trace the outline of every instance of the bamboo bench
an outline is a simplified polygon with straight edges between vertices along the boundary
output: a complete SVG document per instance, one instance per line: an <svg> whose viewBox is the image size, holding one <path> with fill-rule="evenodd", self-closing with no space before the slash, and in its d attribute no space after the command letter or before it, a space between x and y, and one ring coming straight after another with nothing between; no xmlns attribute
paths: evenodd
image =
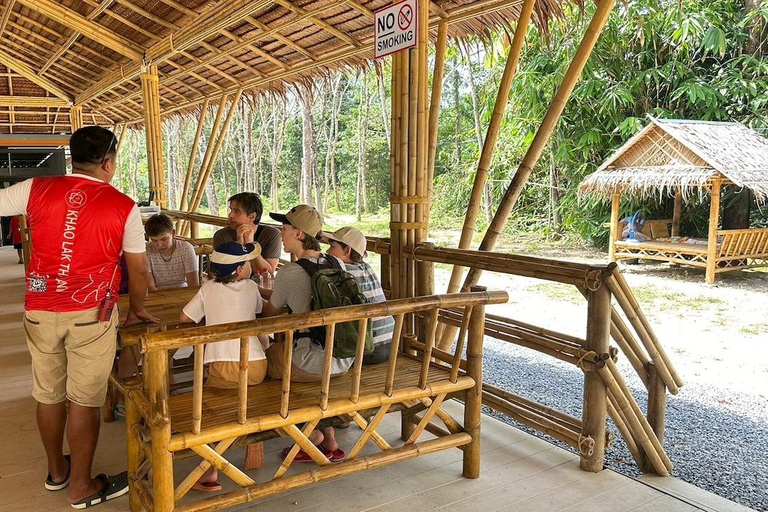
<svg viewBox="0 0 768 512"><path fill-rule="evenodd" d="M482 358L485 304L507 302L507 292L477 292L413 298L235 323L143 334L139 346L144 356L143 382L114 381L125 392L130 509L135 512L142 509L160 512L214 510L239 504L298 487L455 447L463 449L464 477L479 478L480 409L482 398ZM335 324L346 321L359 321L363 333L368 319L392 314L396 320L389 362L372 366L362 366L363 340L358 340L357 361L346 375L331 380L331 354ZM279 435L292 438L295 444L271 480L259 483L225 458L230 447ZM296 330L319 325L327 325L326 358L321 383L291 383L290 378L291 341ZM247 339L251 336L276 333L285 333L287 369L282 378L247 388ZM203 388L203 344L234 338L241 338L239 386L235 391ZM308 440L308 435L337 416L354 421L363 431L344 462L333 464ZM193 391L171 396L169 390L168 351L186 346L195 346ZM212 464L241 488L194 502L187 494L194 483ZM455 351L451 353L434 348L439 312L446 308L463 309L464 317ZM387 412L402 411L404 445L392 447L376 430ZM412 340L418 338L421 348L417 355L401 351L404 325L419 325L420 336L406 334ZM301 447L319 466L305 472L286 474ZM465 402L463 425L440 408L444 400L456 396ZM201 463L188 475L175 475L174 460L192 456L200 457ZM361 450L371 441L383 452L360 456ZM436 437L419 441L425 430ZM466 360L461 359L466 345ZM438 417L444 426L434 423Z"/></svg>

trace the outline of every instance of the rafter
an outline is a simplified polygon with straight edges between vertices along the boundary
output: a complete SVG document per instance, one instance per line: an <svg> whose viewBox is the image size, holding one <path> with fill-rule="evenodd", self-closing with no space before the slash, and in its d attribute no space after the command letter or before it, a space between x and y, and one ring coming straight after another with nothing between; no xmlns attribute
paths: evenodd
<svg viewBox="0 0 768 512"><path fill-rule="evenodd" d="M353 46L358 47L360 46L360 42L343 32L342 32L318 17L313 14L310 14L309 18L313 24L327 31L340 39ZM275 3L282 6L300 16L308 13L308 11L294 4L287 0L275 0Z"/></svg>
<svg viewBox="0 0 768 512"><path fill-rule="evenodd" d="M72 104L73 98L49 80L43 77L38 76L34 71L25 64L13 57L0 48L0 62L8 68L12 69L20 75L46 90L52 94Z"/></svg>
<svg viewBox="0 0 768 512"><path fill-rule="evenodd" d="M46 62L40 70L39 75L44 74L47 69L73 45L80 36L82 34L76 30L75 30L66 41ZM106 10L115 0L104 0L100 5L87 15L87 19L92 21Z"/></svg>
<svg viewBox="0 0 768 512"><path fill-rule="evenodd" d="M172 30L177 30L180 28L175 25L167 21L160 17L155 15L148 11L136 5L132 2L128 0L115 0L120 4L135 12L159 25Z"/></svg>
<svg viewBox="0 0 768 512"><path fill-rule="evenodd" d="M34 97L12 96L0 96L0 106L39 107L69 107L69 103L63 99L50 97Z"/></svg>
<svg viewBox="0 0 768 512"><path fill-rule="evenodd" d="M316 59L315 55L310 52L305 48L278 32L274 34L275 39L281 42L287 46L302 54L306 57L312 60ZM252 17L247 17L246 21L260 30L265 32L269 30L269 27L263 23Z"/></svg>
<svg viewBox="0 0 768 512"><path fill-rule="evenodd" d="M50 0L15 0L62 24L78 31L95 41L140 63L144 53L143 48L132 41L117 34L90 20L76 12L60 5Z"/></svg>
<svg viewBox="0 0 768 512"><path fill-rule="evenodd" d="M278 27L272 28L249 39L223 50L218 54L210 56L191 66L184 68L169 59L165 61L180 69L177 73L167 74L163 77L164 81L175 80L189 87L191 87L183 81L183 75L187 74L191 71L196 71L205 67L204 65L213 64L222 58L225 58L238 51L244 50L249 45L275 35L281 30L304 21L314 16L319 16L329 10L337 8L339 4L330 4L312 11L307 11L302 15L282 24ZM77 97L85 102L87 97L92 98L99 94L90 94L93 87L86 91ZM250 66L260 79L268 75L258 72ZM131 97L138 97L141 93L134 93ZM359 53L368 50L364 46ZM508 0L512 3L520 0ZM195 58L193 62L200 60Z"/></svg>
<svg viewBox="0 0 768 512"><path fill-rule="evenodd" d="M257 0L243 4L239 3L233 6L227 6L200 15L186 26L195 28L185 28L176 31L152 46L145 52L146 60L154 65L158 65L166 61L176 53L198 45L209 37L249 16L254 14L266 6L272 4L271 0ZM111 73L98 83L91 86L77 97L78 103L86 103L103 92L128 79L132 79L141 72L141 66L137 64L132 64L122 69Z"/></svg>
<svg viewBox="0 0 768 512"><path fill-rule="evenodd" d="M3 33L9 20L15 4L15 0L9 0L7 5L4 10L2 18L0 20L0 34Z"/></svg>

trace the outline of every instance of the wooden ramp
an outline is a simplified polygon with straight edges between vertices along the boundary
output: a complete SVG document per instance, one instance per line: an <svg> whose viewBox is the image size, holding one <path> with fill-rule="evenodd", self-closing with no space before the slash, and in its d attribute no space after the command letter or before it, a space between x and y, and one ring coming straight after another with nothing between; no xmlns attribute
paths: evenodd
<svg viewBox="0 0 768 512"><path fill-rule="evenodd" d="M449 450L284 494L232 510L311 512L355 512L368 510L406 512L437 511L518 511L522 512L559 511L619 512L624 511L743 511L747 509L671 478L638 481L607 470L597 474L581 472L577 456L485 415L483 419L482 476L477 481L462 478L461 451ZM0 371L0 504L0 512L35 511L57 512L71 511L62 492L47 492L42 485L46 472L46 461L35 423L35 403L31 396L30 360L21 323L24 284L22 266L16 264L15 250L3 247L0 251ZM124 424L119 421L103 425L93 471L113 473L126 468ZM283 438L265 442L265 467L249 474L257 480L268 479L278 468L280 450L291 442ZM400 435L399 415L389 415L378 431L388 440L393 441ZM98 511L128 511L127 496L94 508ZM347 430L338 430L341 447L349 447L360 433L353 425ZM451 402L445 406L454 412L462 404ZM235 487L222 476L225 491Z"/></svg>

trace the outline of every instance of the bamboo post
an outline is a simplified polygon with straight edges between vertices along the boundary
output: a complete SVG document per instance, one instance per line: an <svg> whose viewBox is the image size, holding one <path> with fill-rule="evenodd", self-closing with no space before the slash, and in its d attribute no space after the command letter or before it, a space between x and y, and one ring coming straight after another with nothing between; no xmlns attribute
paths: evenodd
<svg viewBox="0 0 768 512"><path fill-rule="evenodd" d="M666 387L658 372L655 364L648 362L648 396L647 419L661 446L664 444L665 428ZM649 472L653 471L653 464L644 456L643 461L642 468L644 472Z"/></svg>
<svg viewBox="0 0 768 512"><path fill-rule="evenodd" d="M151 428L152 477L155 512L172 512L174 505L173 457L167 446L171 437L171 427L169 414L169 404L168 373L169 365L168 354L166 350L150 351L146 356L147 365L146 372L147 388L153 416Z"/></svg>
<svg viewBox="0 0 768 512"><path fill-rule="evenodd" d="M428 296L434 294L434 263L426 260L417 260L415 265L417 273L416 296ZM426 318L420 318L417 333L418 337L425 340L429 332L429 324ZM429 248L434 248L434 243L423 243L423 245Z"/></svg>
<svg viewBox="0 0 768 512"><path fill-rule="evenodd" d="M70 109L70 118L71 132L73 133L77 130L83 127L82 106L80 105L73 105Z"/></svg>
<svg viewBox="0 0 768 512"><path fill-rule="evenodd" d="M380 279L382 287L385 292L390 292L391 296L391 257L389 253L381 253L380 256ZM387 239L388 244L390 239Z"/></svg>
<svg viewBox="0 0 768 512"><path fill-rule="evenodd" d="M432 194L439 122L439 116L441 103L447 41L448 24L447 20L442 20L438 27L437 39L435 45L435 57L429 116L429 141L427 171L427 197L431 198ZM429 214L429 208L426 213L428 220Z"/></svg>
<svg viewBox="0 0 768 512"><path fill-rule="evenodd" d="M483 193L488 176L493 154L503 118L508 102L509 94L527 32L535 0L525 0L521 9L514 35L505 66L499 85L494 108L483 145L461 233L459 244L459 249L468 249L475 231ZM463 267L454 265L448 287L448 294L458 291L460 282L463 272ZM440 348L445 349L453 341L446 336L441 339ZM455 329L445 329L451 332L451 339L455 334Z"/></svg>
<svg viewBox="0 0 768 512"><path fill-rule="evenodd" d="M188 205L188 199L189 189L193 173L197 158L198 151L198 147L202 134L205 118L209 107L210 99L206 98L202 106L195 135L191 147L190 156L180 197L180 205L179 209L183 211L187 209ZM178 225L181 226L181 220Z"/></svg>
<svg viewBox="0 0 768 512"><path fill-rule="evenodd" d="M335 329L336 325L335 323L326 324L326 334L324 352L324 360L321 384L320 397L320 401L319 406L323 411L327 410L330 392L330 381L332 374L332 369L333 353Z"/></svg>
<svg viewBox="0 0 768 512"><path fill-rule="evenodd" d="M400 229L398 225L402 203L396 199L400 193L399 187L402 171L400 141L402 136L401 115L401 59L402 52L394 54L392 62L391 133L390 153L391 157L390 170L391 193L390 206L390 259L389 263L390 273L390 298L400 298L400 273L402 269L402 255L399 235ZM382 255L382 268L384 264L384 259Z"/></svg>
<svg viewBox="0 0 768 512"><path fill-rule="evenodd" d="M421 374L419 380L419 386L421 389L425 389L427 385L430 364L432 356L432 352L435 342L435 336L438 322L439 308L436 308L431 311L427 329L425 332L425 346L423 354Z"/></svg>
<svg viewBox="0 0 768 512"><path fill-rule="evenodd" d="M679 186L675 191L673 211L671 236L680 236L680 226L681 222L683 201L681 188L680 190Z"/></svg>
<svg viewBox="0 0 768 512"><path fill-rule="evenodd" d="M463 458L463 476L472 480L480 477L481 410L482 405L483 365L483 349L485 318L485 307L482 303L474 306L469 325L469 337L467 347L467 361L466 374L474 379L475 385L466 391L465 400L464 429L471 436L472 440L464 449ZM473 286L471 291L476 292L486 291L485 287Z"/></svg>
<svg viewBox="0 0 768 512"><path fill-rule="evenodd" d="M616 261L615 254L615 242L620 238L619 227L620 199L620 194L612 194L609 240L609 259L612 263Z"/></svg>
<svg viewBox="0 0 768 512"><path fill-rule="evenodd" d="M144 452L143 448L131 431L134 425L140 425L142 418L139 409L135 403L131 398L129 393L125 398L125 414L126 436L127 468L129 481L137 478L137 474L140 466L144 460ZM129 505L131 512L140 512L142 504L138 491L135 485L129 485Z"/></svg>
<svg viewBox="0 0 768 512"><path fill-rule="evenodd" d="M711 182L711 199L709 221L706 270L706 284L714 284L716 275L718 247L717 244L717 234L719 223L720 211L721 187L722 183L718 176Z"/></svg>
<svg viewBox="0 0 768 512"><path fill-rule="evenodd" d="M463 353L470 321L474 307L472 306L466 306L463 311L462 320L456 347L451 367L451 372L450 381L455 383L457 381Z"/></svg>
<svg viewBox="0 0 768 512"><path fill-rule="evenodd" d="M358 337L356 347L355 360L353 364L352 375L353 381L350 396L350 401L354 403L359 403L361 376L368 322L368 318L363 318L358 321Z"/></svg>
<svg viewBox="0 0 768 512"><path fill-rule="evenodd" d="M147 146L147 153L151 192L154 192L154 198L157 204L164 208L168 206L165 200L165 192L162 145L162 127L159 114L159 80L156 66L149 66L145 72L141 74L142 94L144 110L144 117Z"/></svg>
<svg viewBox="0 0 768 512"><path fill-rule="evenodd" d="M292 329L285 332L285 338L283 347L284 353L284 363L281 387L281 405L280 414L282 418L287 418L289 411L290 390L292 361L293 333Z"/></svg>
<svg viewBox="0 0 768 512"><path fill-rule="evenodd" d="M247 336L240 339L239 364L238 387L238 424L242 425L246 422L247 416L248 394L249 353L250 340Z"/></svg>
<svg viewBox="0 0 768 512"><path fill-rule="evenodd" d="M193 388L192 433L196 435L200 433L201 428L202 414L203 386L204 360L204 345L195 345L194 350L193 381Z"/></svg>
<svg viewBox="0 0 768 512"><path fill-rule="evenodd" d="M397 363L397 358L399 351L401 335L404 322L404 314L398 314L395 318L395 326L394 326L387 369L384 392L387 396L391 397L394 390L394 381Z"/></svg>
<svg viewBox="0 0 768 512"><path fill-rule="evenodd" d="M479 247L480 251L489 251L493 249L506 224L519 196L558 122L564 108L602 30L609 17L614 5L614 0L601 0L598 4L594 15L584 35L573 59L532 142L510 184ZM469 271L462 287L465 291L478 282L482 271L474 268Z"/></svg>
<svg viewBox="0 0 768 512"><path fill-rule="evenodd" d="M607 409L607 392L606 385L597 372L584 370L584 398L582 416L583 435L591 437L595 443L594 452L590 455L581 454L580 461L580 466L584 471L598 472L603 469L606 432L605 428ZM608 287L603 285L593 291L589 290L587 299L588 305L587 332L585 349L594 352L599 355L608 353L609 347L611 316L611 295Z"/></svg>

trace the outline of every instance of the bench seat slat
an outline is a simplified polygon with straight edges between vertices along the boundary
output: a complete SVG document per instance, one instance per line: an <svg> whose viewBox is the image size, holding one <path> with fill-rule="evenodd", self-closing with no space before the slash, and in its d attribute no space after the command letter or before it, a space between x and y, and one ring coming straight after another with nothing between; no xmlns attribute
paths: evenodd
<svg viewBox="0 0 768 512"><path fill-rule="evenodd" d="M212 388L205 388L203 392L202 419L202 429L210 428L237 421L237 389L228 390ZM280 412L282 380L268 380L256 386L249 387L247 417L252 417ZM192 428L192 393L170 396L171 423L173 432L189 432ZM398 359L395 380L395 388L404 388L418 385L422 366L420 361L408 356L400 355ZM363 367L360 388L360 395L383 392L387 373L387 363ZM316 405L319 403L319 383L297 383L293 382L290 391L290 409ZM354 376L350 373L331 380L329 401L348 398ZM428 382L444 381L450 379L450 368L432 364L429 370Z"/></svg>

